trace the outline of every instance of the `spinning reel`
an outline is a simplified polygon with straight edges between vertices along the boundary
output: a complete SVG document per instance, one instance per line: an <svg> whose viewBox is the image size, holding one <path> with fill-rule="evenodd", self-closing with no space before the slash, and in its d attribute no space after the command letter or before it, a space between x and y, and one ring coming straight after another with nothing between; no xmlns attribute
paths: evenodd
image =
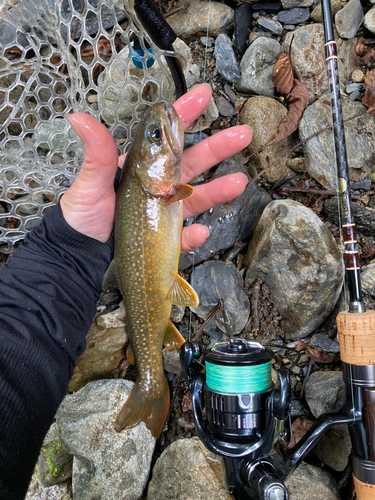
<svg viewBox="0 0 375 500"><path fill-rule="evenodd" d="M279 384L275 389L271 376L271 366L273 354L259 343L246 341L242 339L231 339L215 343L209 351L203 354L205 369L198 360L202 355L202 349L199 343L186 342L180 349L180 359L192 397L193 408L197 435L208 449L223 458L225 469L225 481L228 490L236 500L260 499L265 500L288 500L288 493L284 481L328 428L341 423L353 423L354 418L352 410L338 414L322 416L299 443L291 451L287 448L291 433L291 422L290 411L291 397L290 376L287 370L282 369L277 372Z"/></svg>

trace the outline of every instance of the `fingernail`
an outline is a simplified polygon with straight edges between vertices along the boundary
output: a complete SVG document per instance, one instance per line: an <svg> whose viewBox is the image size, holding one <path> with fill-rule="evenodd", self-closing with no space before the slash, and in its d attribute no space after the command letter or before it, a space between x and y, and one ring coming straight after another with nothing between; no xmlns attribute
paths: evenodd
<svg viewBox="0 0 375 500"><path fill-rule="evenodd" d="M67 121L84 145L85 145L86 141L86 140L80 128L79 124L75 121L74 114L75 113L66 113L64 116Z"/></svg>
<svg viewBox="0 0 375 500"><path fill-rule="evenodd" d="M249 128L249 129L253 135L253 131L252 127L247 124L242 125L248 128Z"/></svg>

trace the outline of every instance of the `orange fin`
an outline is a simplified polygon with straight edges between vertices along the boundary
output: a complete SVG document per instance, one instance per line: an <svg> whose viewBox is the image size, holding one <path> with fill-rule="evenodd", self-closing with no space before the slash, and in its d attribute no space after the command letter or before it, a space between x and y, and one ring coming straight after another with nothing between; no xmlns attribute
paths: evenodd
<svg viewBox="0 0 375 500"><path fill-rule="evenodd" d="M158 397L151 399L147 399L147 392L141 390L140 385L136 383L127 401L123 407L119 415L114 429L118 432L126 429L134 427L141 422L144 422L155 438L159 437L162 431L169 412L169 389L167 381L164 376Z"/></svg>
<svg viewBox="0 0 375 500"><path fill-rule="evenodd" d="M166 204L168 204L176 202L185 199L189 197L194 193L194 189L191 185L185 184L179 184L173 187L174 191L172 195L166 199Z"/></svg>
<svg viewBox="0 0 375 500"><path fill-rule="evenodd" d="M133 349L131 344L130 341L127 347L126 354L126 358L129 364L131 365L135 365L135 358Z"/></svg>
<svg viewBox="0 0 375 500"><path fill-rule="evenodd" d="M173 285L169 291L168 295L168 299L172 301L172 305L173 304L181 306L185 306L196 307L199 302L198 296L194 290L189 283L176 273L174 277Z"/></svg>
<svg viewBox="0 0 375 500"><path fill-rule="evenodd" d="M169 351L178 351L180 348L185 342L185 340L172 322L173 321L169 321L166 331L164 341L164 345L167 349Z"/></svg>

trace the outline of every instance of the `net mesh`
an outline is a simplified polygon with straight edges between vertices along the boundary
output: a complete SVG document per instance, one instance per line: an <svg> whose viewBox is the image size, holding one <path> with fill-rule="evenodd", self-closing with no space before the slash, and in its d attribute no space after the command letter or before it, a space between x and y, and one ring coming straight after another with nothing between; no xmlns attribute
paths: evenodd
<svg viewBox="0 0 375 500"><path fill-rule="evenodd" d="M148 38L129 3L118 0L11 0L2 4L0 0L0 252L11 253L14 244L23 238L26 232L39 223L42 217L58 200L62 194L71 184L79 170L83 157L83 146L63 116L70 111L88 112L102 122L112 133L120 154L124 152L133 135L137 124L146 106L159 101L172 102L174 85L162 53ZM135 49L141 49L146 56L141 58ZM151 67L147 67L152 60L156 62ZM151 45L153 57L148 50Z"/></svg>

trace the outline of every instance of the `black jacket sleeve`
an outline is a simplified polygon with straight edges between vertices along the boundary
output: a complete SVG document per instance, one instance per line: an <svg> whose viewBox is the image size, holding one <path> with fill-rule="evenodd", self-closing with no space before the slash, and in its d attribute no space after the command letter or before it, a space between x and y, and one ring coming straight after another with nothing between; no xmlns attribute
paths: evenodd
<svg viewBox="0 0 375 500"><path fill-rule="evenodd" d="M96 311L96 303L101 291L101 281L112 257L113 241L103 244L72 229L64 219L59 204L46 214L40 225L27 235L24 241L0 270L0 500L16 500L24 498L44 437L65 394L78 356L84 351L85 337Z"/></svg>

